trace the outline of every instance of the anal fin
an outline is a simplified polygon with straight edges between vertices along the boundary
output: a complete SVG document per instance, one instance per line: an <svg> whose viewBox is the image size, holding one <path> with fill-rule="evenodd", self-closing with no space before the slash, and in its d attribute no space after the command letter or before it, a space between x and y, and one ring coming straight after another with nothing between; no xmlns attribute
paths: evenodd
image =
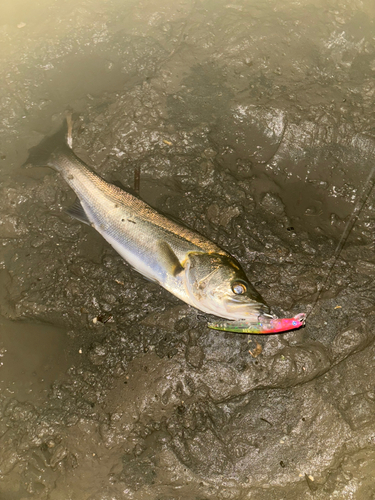
<svg viewBox="0 0 375 500"><path fill-rule="evenodd" d="M68 208L64 211L72 217L86 224L91 225L91 223L87 217L87 216L78 198L77 197L75 201L73 204L70 208Z"/></svg>

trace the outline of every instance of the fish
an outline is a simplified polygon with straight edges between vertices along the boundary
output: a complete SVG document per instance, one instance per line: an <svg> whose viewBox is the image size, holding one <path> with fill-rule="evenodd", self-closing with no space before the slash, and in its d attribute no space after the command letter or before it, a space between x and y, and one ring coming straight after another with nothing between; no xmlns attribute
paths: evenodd
<svg viewBox="0 0 375 500"><path fill-rule="evenodd" d="M238 261L226 251L205 237L165 216L131 193L107 182L74 153L66 121L58 131L46 137L30 151L24 166L47 166L57 171L76 194L76 202L66 211L74 218L95 228L125 261L148 280L157 283L184 302L205 313L222 318L220 322L207 324L210 328L236 332L268 333L286 331L303 326L305 316L281 320L272 315L269 307L263 298L250 282Z"/></svg>

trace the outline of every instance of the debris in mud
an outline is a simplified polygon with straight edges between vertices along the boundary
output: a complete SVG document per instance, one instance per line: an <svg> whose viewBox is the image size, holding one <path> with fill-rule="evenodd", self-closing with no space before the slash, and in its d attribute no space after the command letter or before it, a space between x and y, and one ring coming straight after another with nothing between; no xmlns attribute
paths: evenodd
<svg viewBox="0 0 375 500"><path fill-rule="evenodd" d="M249 350L249 354L254 358L258 357L262 352L262 346L257 342L256 341L256 346L253 350Z"/></svg>
<svg viewBox="0 0 375 500"><path fill-rule="evenodd" d="M308 486L310 490L314 492L317 491L318 487L318 486L315 482L313 476L305 474L305 478Z"/></svg>

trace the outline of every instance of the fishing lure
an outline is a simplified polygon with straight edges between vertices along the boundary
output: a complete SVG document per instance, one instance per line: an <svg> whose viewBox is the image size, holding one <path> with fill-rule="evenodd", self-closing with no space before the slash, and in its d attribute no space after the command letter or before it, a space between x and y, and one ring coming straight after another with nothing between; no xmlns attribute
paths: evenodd
<svg viewBox="0 0 375 500"><path fill-rule="evenodd" d="M304 326L306 318L306 313L301 313L292 318L268 318L264 316L258 316L258 323L242 321L228 321L213 323L209 323L208 327L212 329L227 331L238 333L244 333L265 334L285 332L290 330L294 330Z"/></svg>

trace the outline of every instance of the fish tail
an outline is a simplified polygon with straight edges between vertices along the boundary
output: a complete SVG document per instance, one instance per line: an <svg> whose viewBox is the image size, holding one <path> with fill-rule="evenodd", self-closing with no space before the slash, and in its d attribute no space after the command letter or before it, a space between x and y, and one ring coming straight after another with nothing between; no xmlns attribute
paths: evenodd
<svg viewBox="0 0 375 500"><path fill-rule="evenodd" d="M39 144L29 149L29 155L26 161L23 165L26 168L47 166L59 171L62 170L64 162L60 162L64 158L68 158L74 154L68 144L69 137L68 133L69 124L67 120L64 120L62 126L53 134L44 138Z"/></svg>

